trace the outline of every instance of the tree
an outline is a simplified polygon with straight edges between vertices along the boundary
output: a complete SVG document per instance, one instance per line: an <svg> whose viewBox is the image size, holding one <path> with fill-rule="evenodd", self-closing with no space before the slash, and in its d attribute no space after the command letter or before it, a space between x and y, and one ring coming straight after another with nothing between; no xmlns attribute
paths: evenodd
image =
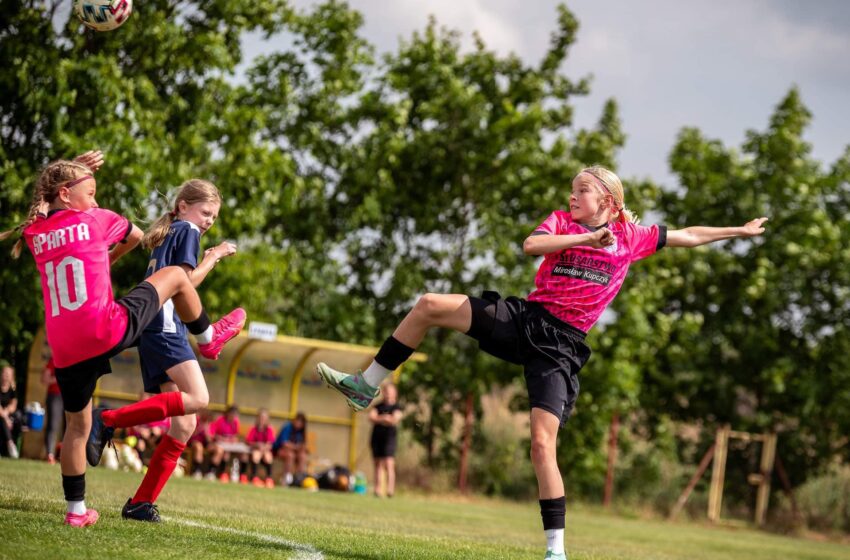
<svg viewBox="0 0 850 560"><path fill-rule="evenodd" d="M666 250L636 267L613 308L621 318L604 330L602 352L608 356L631 354L629 361L638 368L640 399L636 404L649 415L651 425L663 416L710 426L729 422L738 430L780 431L779 453L797 484L836 456L849 459L846 434L850 428L846 384L850 379L847 356L850 349L850 270L849 266L850 222L847 211L850 194L850 149L826 170L812 158L803 134L811 116L795 87L778 105L765 132L749 131L740 152L704 137L697 129L682 129L669 159L682 188L663 191L657 209L671 227L699 224L740 224L755 216L770 216L765 236L686 251ZM752 470L752 465L739 464L740 471Z"/></svg>
<svg viewBox="0 0 850 560"><path fill-rule="evenodd" d="M362 110L369 120L368 132L340 172L339 188L328 194L342 230L346 269L351 275L349 294L375 308L375 342L386 337L419 296L428 291L477 295L486 289L498 289L504 294L528 294L536 263L521 252L522 241L554 208L565 206L572 177L584 165L599 162L611 165L624 139L613 100L607 104L598 127L572 136L568 131L572 121L571 97L587 93L587 80L569 81L558 71L575 39L578 22L566 8L561 7L549 50L538 66L527 65L515 56L499 57L478 38L472 52L461 52L457 33L439 27L434 20L384 60L385 70L376 76L374 89L362 97ZM521 370L478 352L474 340L440 329L427 338L422 347L431 358L404 381L406 391L418 394L425 411L408 421L422 427L413 433L426 446L430 463L455 459L459 447L452 434L453 412L465 411L467 398L513 380Z"/></svg>
<svg viewBox="0 0 850 560"><path fill-rule="evenodd" d="M335 233L316 225L326 223L325 183L333 176L334 145L349 116L345 98L363 87L357 66L370 63L369 46L352 34L362 23L359 16L337 1L298 13L282 0L260 5L248 2L157 0L136 5L136 14L115 32L93 33L74 20L58 21L58 2L8 2L3 6L0 52L7 63L0 71L0 168L2 229L15 226L26 216L33 181L41 164L97 146L107 154L107 164L98 174L100 204L124 214L141 224L166 209L162 194L194 175L210 178L220 186L226 200L214 237L242 240L242 261L258 265L251 268L226 264L203 286L211 312L243 303L253 318L277 321L290 329L305 328L291 312L303 294L315 294L328 278L332 290L338 283L334 268L323 256ZM0 327L3 351L23 355L42 319L36 269L27 263L13 263L5 249L0 254L3 295L0 311L9 317ZM248 71L248 84L238 84L233 75L242 58L240 43L243 33L253 30L269 35L287 32L294 37L295 50L257 61ZM113 277L118 295L139 282L147 258L138 250L115 267ZM326 316L323 297L311 297L316 316Z"/></svg>

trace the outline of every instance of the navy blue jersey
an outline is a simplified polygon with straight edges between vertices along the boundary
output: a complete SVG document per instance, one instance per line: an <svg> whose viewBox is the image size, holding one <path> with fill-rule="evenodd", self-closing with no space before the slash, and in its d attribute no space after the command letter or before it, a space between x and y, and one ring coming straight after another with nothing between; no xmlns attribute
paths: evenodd
<svg viewBox="0 0 850 560"><path fill-rule="evenodd" d="M200 229L193 223L181 220L175 220L163 242L153 250L145 277L147 278L160 269L167 266L174 266L187 265L193 269L197 267L200 247ZM168 300L163 306L158 315L146 328L145 332L164 333L174 333L186 337L186 328L177 315L172 300Z"/></svg>

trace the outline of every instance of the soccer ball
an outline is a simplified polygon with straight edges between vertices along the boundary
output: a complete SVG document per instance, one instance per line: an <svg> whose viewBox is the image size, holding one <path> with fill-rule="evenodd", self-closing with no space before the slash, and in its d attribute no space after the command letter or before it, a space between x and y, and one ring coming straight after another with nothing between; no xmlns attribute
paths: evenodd
<svg viewBox="0 0 850 560"><path fill-rule="evenodd" d="M132 12L133 5L132 0L74 0L73 8L76 15L85 26L97 31L108 31L116 29L128 19Z"/></svg>

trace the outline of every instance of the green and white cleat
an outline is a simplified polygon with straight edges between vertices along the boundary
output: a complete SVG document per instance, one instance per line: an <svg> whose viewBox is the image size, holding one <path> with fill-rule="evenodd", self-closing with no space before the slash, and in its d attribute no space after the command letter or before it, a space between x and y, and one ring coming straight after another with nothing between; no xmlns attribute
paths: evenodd
<svg viewBox="0 0 850 560"><path fill-rule="evenodd" d="M337 390L345 397L348 403L349 407L356 411L360 411L368 407L372 402L380 393L380 388L374 388L367 384L360 374L356 375L352 375L337 371L329 367L327 364L319 363L317 366L317 373L325 382L328 386Z"/></svg>
<svg viewBox="0 0 850 560"><path fill-rule="evenodd" d="M567 560L567 557L565 553L555 553L550 550L548 550L546 555L544 559L545 560Z"/></svg>

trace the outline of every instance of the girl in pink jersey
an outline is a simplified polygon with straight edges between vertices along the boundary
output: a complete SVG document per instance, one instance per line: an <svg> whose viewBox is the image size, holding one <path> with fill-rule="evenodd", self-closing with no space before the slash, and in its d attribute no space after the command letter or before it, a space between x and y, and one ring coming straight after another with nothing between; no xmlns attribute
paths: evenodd
<svg viewBox="0 0 850 560"><path fill-rule="evenodd" d="M225 470L231 459L230 446L239 443L240 435L240 428L239 411L237 405L231 405L224 414L211 423L209 431L212 442L209 447L210 457L210 469L215 472L220 481L224 483L230 482L230 475ZM248 458L248 453L240 453L238 457L240 464L240 482L248 484L246 471Z"/></svg>
<svg viewBox="0 0 850 560"><path fill-rule="evenodd" d="M118 300L113 299L109 265L138 245L143 232L122 216L98 207L96 200L96 182L92 174L103 164L101 152L88 152L74 161L57 161L47 165L37 180L28 219L19 228L0 234L0 240L21 229L24 237L15 244L12 255L18 257L25 241L34 257L40 274L45 306L46 332L56 367L56 376L63 399L67 422L60 461L67 507L65 523L77 527L92 525L98 520L98 512L85 506L85 464L98 465L103 449L116 427L128 427L193 412L207 405L190 393L170 393L159 395L122 408L92 415L91 400L98 378L111 371L109 358L135 344L142 330L156 315L164 303L170 299L190 331L198 338L200 352L211 359L216 358L224 344L240 331L245 319L244 310L238 309L214 324L210 322L199 297L185 271L179 267L163 268Z"/></svg>
<svg viewBox="0 0 850 560"><path fill-rule="evenodd" d="M250 458L250 469L248 477L253 485L257 486L274 487L273 479L271 475L273 458L272 446L275 440L275 433L269 422L269 411L262 407L257 414L255 425L251 427L246 438L246 443L251 447ZM258 471L261 463L265 472L263 480L259 477Z"/></svg>
<svg viewBox="0 0 850 560"><path fill-rule="evenodd" d="M507 361L523 365L531 409L531 457L538 483L542 522L547 539L546 559L565 559L563 536L565 521L564 485L556 461L557 432L567 421L579 392L578 373L591 354L583 338L620 290L631 263L648 256L665 246L692 247L735 237L752 237L764 232L762 217L739 227L692 227L670 232L663 226L639 226L624 205L623 186L615 173L597 166L582 170L573 180L568 211L555 210L522 244L526 255L545 256L536 277L536 289L525 299L510 297L504 299L494 292L485 292L481 298L460 295L424 294L383 345L368 369L360 375L348 375L320 363L316 369L328 385L340 391L356 411L368 407L379 392L378 386L385 377L406 361L431 327L451 328L477 339L482 350Z"/></svg>

